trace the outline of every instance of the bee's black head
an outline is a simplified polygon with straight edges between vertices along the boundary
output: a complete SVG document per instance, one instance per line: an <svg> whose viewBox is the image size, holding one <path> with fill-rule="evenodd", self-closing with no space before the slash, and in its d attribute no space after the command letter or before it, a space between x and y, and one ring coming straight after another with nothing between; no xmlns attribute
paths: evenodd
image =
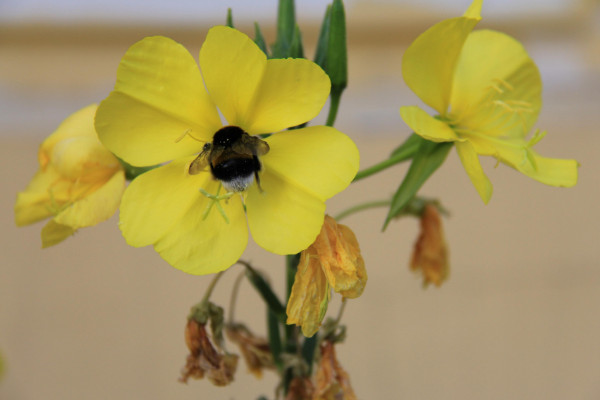
<svg viewBox="0 0 600 400"><path fill-rule="evenodd" d="M222 128L215 133L213 137L213 145L217 146L228 147L232 146L232 144L240 140L243 135L246 134L242 129L236 126L227 126Z"/></svg>

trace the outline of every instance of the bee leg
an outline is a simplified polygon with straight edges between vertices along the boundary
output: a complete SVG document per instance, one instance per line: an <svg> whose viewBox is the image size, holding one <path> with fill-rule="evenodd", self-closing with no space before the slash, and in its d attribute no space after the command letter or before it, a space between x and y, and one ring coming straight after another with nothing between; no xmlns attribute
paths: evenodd
<svg viewBox="0 0 600 400"><path fill-rule="evenodd" d="M260 184L260 180L259 176L258 171L255 171L254 173L256 182L260 192L263 193L264 191L261 186Z"/></svg>

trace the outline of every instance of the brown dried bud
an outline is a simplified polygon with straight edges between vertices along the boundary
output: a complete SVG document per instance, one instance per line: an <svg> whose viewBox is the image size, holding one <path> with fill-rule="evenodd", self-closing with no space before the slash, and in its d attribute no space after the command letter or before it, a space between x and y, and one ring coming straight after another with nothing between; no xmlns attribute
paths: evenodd
<svg viewBox="0 0 600 400"><path fill-rule="evenodd" d="M237 366L237 355L226 354L215 348L209 338L204 325L190 319L186 325L185 334L186 343L191 353L187 357L186 364L182 370L182 375L180 381L186 383L190 377L194 379L202 379L205 375L214 384L218 386L225 386L231 382Z"/></svg>
<svg viewBox="0 0 600 400"><path fill-rule="evenodd" d="M285 400L312 400L314 395L314 387L310 379L305 377L295 377L291 380Z"/></svg>
<svg viewBox="0 0 600 400"><path fill-rule="evenodd" d="M230 324L226 326L225 330L227 338L238 345L249 371L254 374L257 378L261 378L263 369L275 369L273 357L269 346L269 342L264 338L255 337L243 324Z"/></svg>
<svg viewBox="0 0 600 400"><path fill-rule="evenodd" d="M427 286L432 283L439 287L447 278L449 274L449 264L448 251L443 232L441 217L437 207L431 204L425 206L421 219L421 232L415 244L410 266L411 270L416 271L420 270L423 276L423 285Z"/></svg>
<svg viewBox="0 0 600 400"><path fill-rule="evenodd" d="M316 375L316 387L313 400L329 400L333 399L356 400L357 398L350 384L349 376L341 366L336 357L334 345L332 342L326 340L320 345L321 358Z"/></svg>

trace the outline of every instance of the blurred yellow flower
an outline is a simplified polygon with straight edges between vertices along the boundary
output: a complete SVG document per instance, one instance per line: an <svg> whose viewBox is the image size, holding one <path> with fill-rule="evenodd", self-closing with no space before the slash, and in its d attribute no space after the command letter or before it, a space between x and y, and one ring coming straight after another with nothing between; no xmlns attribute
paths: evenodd
<svg viewBox="0 0 600 400"><path fill-rule="evenodd" d="M115 89L100 105L95 120L101 141L118 156L133 165L140 166L171 162L138 177L128 187L122 200L120 226L128 244L138 247L150 245L171 265L190 274L208 274L226 269L237 261L248 243L248 226L255 241L266 250L279 254L297 253L309 246L318 234L323 221L326 200L347 187L358 170L359 156L356 146L347 136L331 127L319 126L283 131L308 121L318 114L329 94L330 80L321 68L306 59L268 59L250 38L235 29L219 26L210 29L200 51L200 69L188 51L181 45L165 37L148 37L133 45L124 56L118 69ZM212 166L190 174L190 167L198 155L224 126L251 135L275 133L264 139L268 152L254 155L260 174L260 186L252 183L237 195L221 191L222 182L213 177ZM227 122L222 124L219 111Z"/></svg>
<svg viewBox="0 0 600 400"><path fill-rule="evenodd" d="M364 261L361 255L359 245L353 232L346 226L339 224L330 216L326 216L321 232L313 244L301 253L294 282L287 307L287 323L301 326L304 336L311 337L318 331L327 309L331 289L347 298L358 298L362 293L367 281L367 276Z"/></svg>
<svg viewBox="0 0 600 400"><path fill-rule="evenodd" d="M117 158L100 143L94 129L94 116L97 106L91 105L76 112L63 121L56 131L43 142L38 153L40 168L24 191L18 194L15 207L15 221L18 226L24 226L47 218L52 217L42 230L41 234L43 247L51 246L64 240L80 228L94 225L111 217L117 209L125 186L125 177L123 168Z"/></svg>
<svg viewBox="0 0 600 400"><path fill-rule="evenodd" d="M541 157L532 148L545 134L536 132L531 139L525 139L537 119L542 103L541 97L542 85L538 69L521 44L510 36L491 30L472 31L480 19L482 0L474 0L465 14L461 17L449 19L435 25L417 38L404 54L402 69L405 82L425 103L440 114L433 118L417 106L403 107L399 111L406 124L415 132L427 140L438 142L454 142L463 166L484 202L488 202L492 193L492 185L482 169L478 155L492 156L501 162L536 180L549 185L567 187L575 185L577 181L577 164L575 160L554 159Z"/></svg>

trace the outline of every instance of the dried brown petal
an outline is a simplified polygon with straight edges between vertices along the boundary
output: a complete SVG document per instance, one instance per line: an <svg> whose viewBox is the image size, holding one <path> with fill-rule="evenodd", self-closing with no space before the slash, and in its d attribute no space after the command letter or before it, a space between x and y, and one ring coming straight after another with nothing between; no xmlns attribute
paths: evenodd
<svg viewBox="0 0 600 400"><path fill-rule="evenodd" d="M336 399L353 400L357 400L356 396L350 384L349 376L341 366L336 357L333 343L329 341L324 341L320 348L321 354L321 358L316 375L316 387L313 400L331 400Z"/></svg>
<svg viewBox="0 0 600 400"><path fill-rule="evenodd" d="M421 271L423 278L423 284L426 286L432 283L439 287L447 278L449 274L449 266L448 251L443 232L441 217L438 210L434 205L428 204L424 209L421 219L421 232L415 244L410 266L412 271Z"/></svg>
<svg viewBox="0 0 600 400"><path fill-rule="evenodd" d="M262 378L262 369L273 369L275 368L272 354L270 350L269 343L265 338L256 337L244 326L240 324L230 324L225 328L228 339L237 344L239 347L243 357L250 372L254 374L258 378Z"/></svg>
<svg viewBox="0 0 600 400"><path fill-rule="evenodd" d="M285 400L312 400L314 393L314 386L309 378L296 377L291 380Z"/></svg>
<svg viewBox="0 0 600 400"><path fill-rule="evenodd" d="M190 319L186 325L185 334L186 343L191 353L187 357L186 364L182 370L180 381L187 383L189 378L197 379L201 379L206 375L209 380L214 384L218 386L226 385L232 381L237 365L237 356L233 355L225 354L215 348L209 338L204 325Z"/></svg>

